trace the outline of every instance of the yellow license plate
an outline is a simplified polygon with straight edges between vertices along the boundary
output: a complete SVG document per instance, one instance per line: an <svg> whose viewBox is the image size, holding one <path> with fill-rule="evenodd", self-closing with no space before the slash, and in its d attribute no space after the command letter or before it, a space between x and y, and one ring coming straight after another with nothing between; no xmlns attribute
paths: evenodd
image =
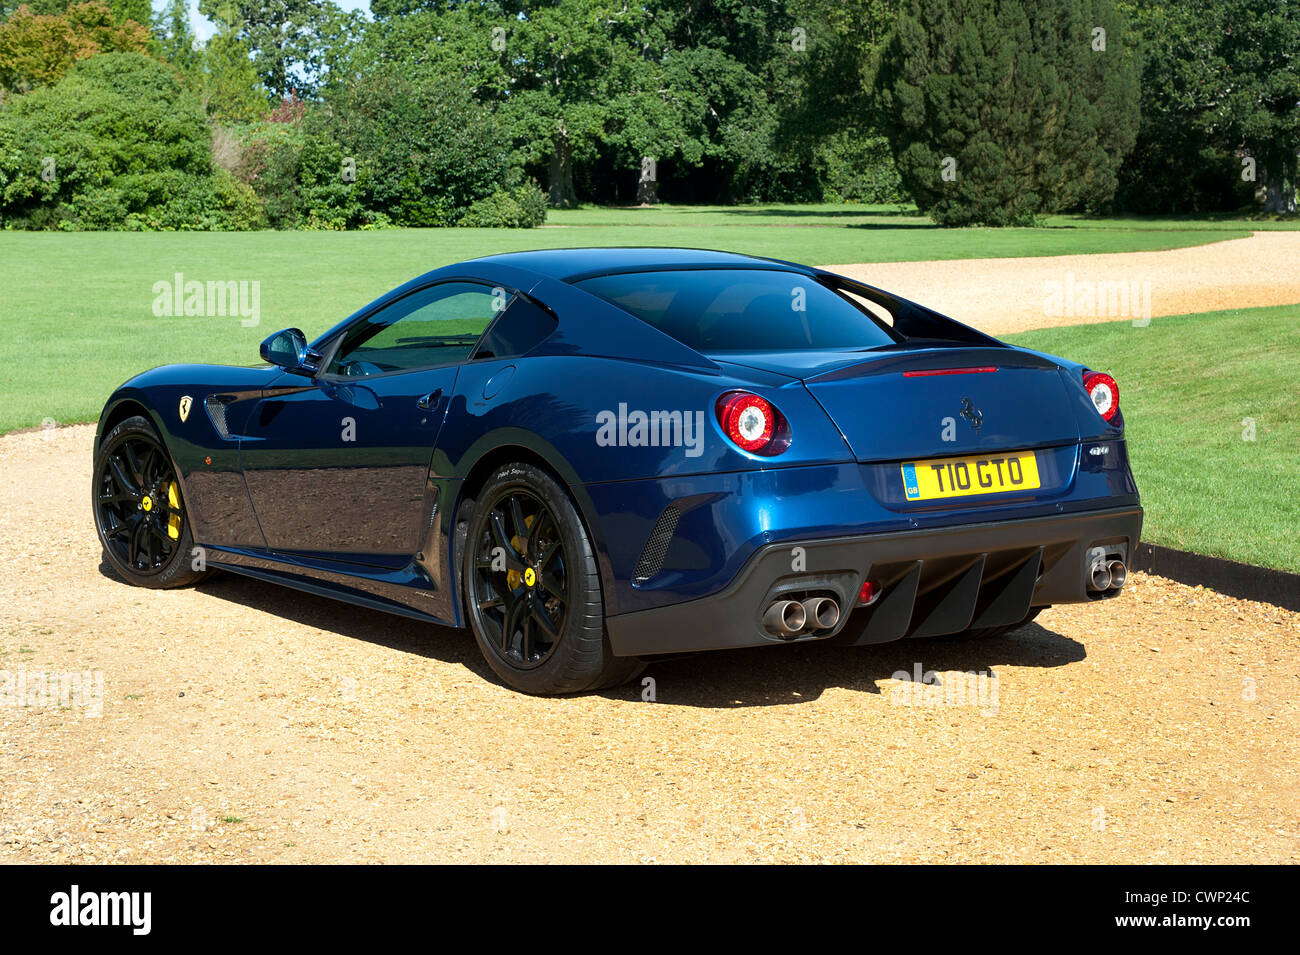
<svg viewBox="0 0 1300 955"><path fill-rule="evenodd" d="M1022 451L980 456L959 457L908 462L900 465L907 500L915 501L969 496L1040 488L1040 480L1034 451Z"/></svg>

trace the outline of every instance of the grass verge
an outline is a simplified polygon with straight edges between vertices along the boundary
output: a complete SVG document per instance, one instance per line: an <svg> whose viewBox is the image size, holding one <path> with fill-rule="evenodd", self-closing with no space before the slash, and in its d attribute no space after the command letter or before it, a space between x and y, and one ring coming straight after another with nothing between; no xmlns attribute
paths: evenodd
<svg viewBox="0 0 1300 955"><path fill-rule="evenodd" d="M1009 342L1077 360L1114 376L1119 384L1131 459L1146 513L1143 538L1165 546L1300 573L1300 412L1294 375L1300 364L1300 307L1288 306L1157 318L1144 327L1118 322L1037 330L1006 337Z"/></svg>

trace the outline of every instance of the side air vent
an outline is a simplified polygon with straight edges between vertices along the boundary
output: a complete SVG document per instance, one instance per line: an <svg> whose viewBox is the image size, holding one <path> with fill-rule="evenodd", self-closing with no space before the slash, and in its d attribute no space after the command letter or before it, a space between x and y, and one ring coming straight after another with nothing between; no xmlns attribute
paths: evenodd
<svg viewBox="0 0 1300 955"><path fill-rule="evenodd" d="M205 408L214 427L221 437L228 440L231 436L229 430L227 420L227 405L233 402L234 398L229 395L212 395L205 398Z"/></svg>
<svg viewBox="0 0 1300 955"><path fill-rule="evenodd" d="M669 505L659 516L644 546L634 573L634 583L642 583L654 577L662 568L669 544L674 533L680 516L676 507Z"/></svg>

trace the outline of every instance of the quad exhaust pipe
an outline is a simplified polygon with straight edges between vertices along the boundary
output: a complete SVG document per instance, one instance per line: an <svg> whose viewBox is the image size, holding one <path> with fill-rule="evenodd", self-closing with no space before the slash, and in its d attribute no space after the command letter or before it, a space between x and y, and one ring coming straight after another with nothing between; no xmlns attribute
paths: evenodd
<svg viewBox="0 0 1300 955"><path fill-rule="evenodd" d="M772 635L782 637L795 636L806 630L830 630L840 621L840 608L837 601L828 597L811 597L802 601L788 600L776 600L768 607L763 618L763 626Z"/></svg>
<svg viewBox="0 0 1300 955"><path fill-rule="evenodd" d="M1096 557L1090 565L1088 573L1088 587L1090 591L1099 592L1122 588L1127 581L1127 568L1121 560L1106 561L1104 557Z"/></svg>
<svg viewBox="0 0 1300 955"><path fill-rule="evenodd" d="M802 603L791 600L778 600L771 604L765 613L763 620L764 628L773 635L785 637L795 635L804 629L807 617Z"/></svg>
<svg viewBox="0 0 1300 955"><path fill-rule="evenodd" d="M838 603L833 599L825 597L813 597L802 601L802 606L805 612L806 625L809 629L828 630L834 627L840 618L840 611Z"/></svg>

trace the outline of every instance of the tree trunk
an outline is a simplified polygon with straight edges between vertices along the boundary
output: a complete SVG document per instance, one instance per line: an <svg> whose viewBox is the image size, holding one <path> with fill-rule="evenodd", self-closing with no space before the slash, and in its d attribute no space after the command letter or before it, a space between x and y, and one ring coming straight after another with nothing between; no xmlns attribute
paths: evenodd
<svg viewBox="0 0 1300 955"><path fill-rule="evenodd" d="M640 205L651 205L657 203L657 175L656 160L652 157L646 156L641 159L640 173L636 195L636 202Z"/></svg>
<svg viewBox="0 0 1300 955"><path fill-rule="evenodd" d="M1279 161L1270 161L1265 170L1265 212L1286 214L1295 212L1295 182L1287 176L1285 163Z"/></svg>
<svg viewBox="0 0 1300 955"><path fill-rule="evenodd" d="M555 207L566 208L576 204L576 194L573 181L572 146L562 120L558 127L550 162L548 190L550 204Z"/></svg>

